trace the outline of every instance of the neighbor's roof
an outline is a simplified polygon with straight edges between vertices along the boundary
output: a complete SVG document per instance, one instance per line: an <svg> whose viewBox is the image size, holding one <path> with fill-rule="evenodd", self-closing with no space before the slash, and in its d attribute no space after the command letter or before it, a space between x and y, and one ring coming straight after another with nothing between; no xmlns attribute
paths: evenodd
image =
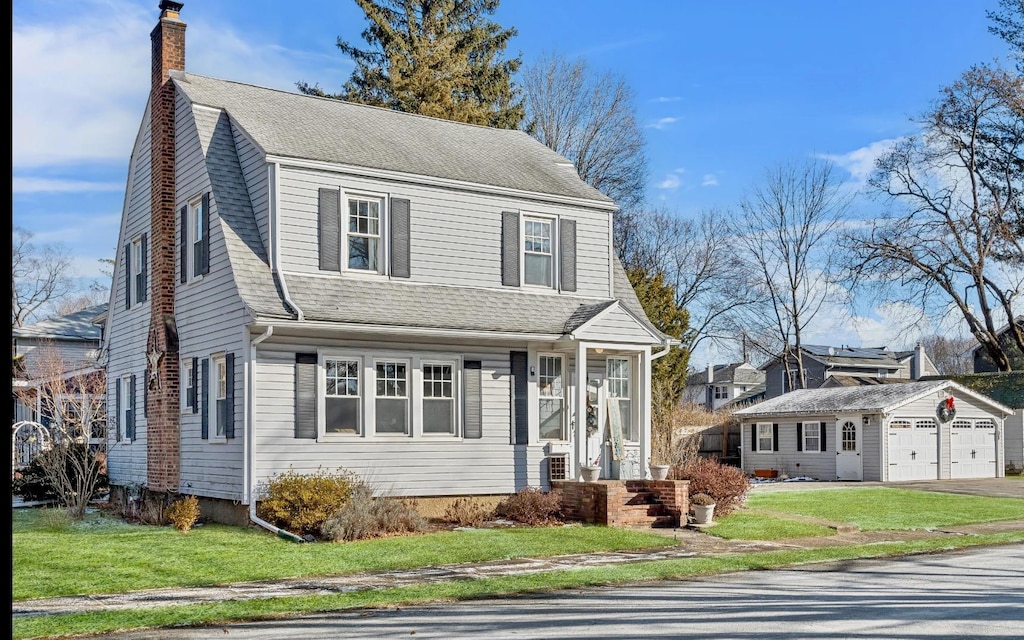
<svg viewBox="0 0 1024 640"><path fill-rule="evenodd" d="M996 372L994 373L960 374L945 376L928 376L922 379L929 380L935 380L948 379L993 399L1012 408L1019 409L1024 409L1024 372Z"/></svg>
<svg viewBox="0 0 1024 640"><path fill-rule="evenodd" d="M745 362L713 365L713 383L731 383L745 385L756 385L765 383L765 371L749 366L743 366ZM707 384L707 370L701 370L690 374L687 379L687 385L696 385Z"/></svg>
<svg viewBox="0 0 1024 640"><path fill-rule="evenodd" d="M51 339L58 340L79 340L84 341L101 339L102 328L93 322L96 318L106 312L108 304L104 303L62 316L47 319L28 326L12 329L12 337L17 338Z"/></svg>
<svg viewBox="0 0 1024 640"><path fill-rule="evenodd" d="M176 85L193 103L224 110L268 155L399 172L538 193L592 200L607 208L614 205L609 198L582 180L569 161L522 131L478 126L330 99L266 88L188 73L171 72Z"/></svg>
<svg viewBox="0 0 1024 640"><path fill-rule="evenodd" d="M798 390L781 395L735 413L737 417L787 416L832 414L848 412L886 413L909 402L947 388L952 388L992 406L1007 414L1013 413L1012 409L984 395L947 380L909 382L900 384L854 387L841 387Z"/></svg>

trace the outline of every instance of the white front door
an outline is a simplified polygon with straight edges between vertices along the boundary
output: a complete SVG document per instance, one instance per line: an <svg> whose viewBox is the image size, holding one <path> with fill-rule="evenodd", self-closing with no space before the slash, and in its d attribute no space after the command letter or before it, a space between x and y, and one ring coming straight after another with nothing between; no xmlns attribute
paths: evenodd
<svg viewBox="0 0 1024 640"><path fill-rule="evenodd" d="M996 462L995 423L988 419L979 419L975 420L953 420L951 427L951 478L969 478L996 477Z"/></svg>
<svg viewBox="0 0 1024 640"><path fill-rule="evenodd" d="M863 480L863 470L861 450L862 446L861 416L841 416L837 418L836 429L836 475L839 480L858 481Z"/></svg>
<svg viewBox="0 0 1024 640"><path fill-rule="evenodd" d="M604 454L604 444L607 418L606 413L606 387L604 375L594 372L588 372L587 380L586 429L586 444L585 449L586 459L583 464L589 465L599 458L598 464L602 467L602 478L608 478L610 469L608 456Z"/></svg>

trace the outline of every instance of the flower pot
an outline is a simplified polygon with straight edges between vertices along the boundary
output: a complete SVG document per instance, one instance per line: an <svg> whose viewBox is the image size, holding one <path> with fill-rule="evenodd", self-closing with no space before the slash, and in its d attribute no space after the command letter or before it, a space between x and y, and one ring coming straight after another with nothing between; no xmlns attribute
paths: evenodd
<svg viewBox="0 0 1024 640"><path fill-rule="evenodd" d="M598 480L600 476L601 468L600 466L581 465L580 468L581 474L585 482L594 482Z"/></svg>
<svg viewBox="0 0 1024 640"><path fill-rule="evenodd" d="M754 469L754 476L758 478L772 479L777 478L778 474L778 469Z"/></svg>
<svg viewBox="0 0 1024 640"><path fill-rule="evenodd" d="M693 505L691 506L694 516L694 523L700 525L711 524L713 517L713 513L715 505Z"/></svg>
<svg viewBox="0 0 1024 640"><path fill-rule="evenodd" d="M653 480L666 480L668 476L670 469L670 465L663 465L653 464L649 466Z"/></svg>

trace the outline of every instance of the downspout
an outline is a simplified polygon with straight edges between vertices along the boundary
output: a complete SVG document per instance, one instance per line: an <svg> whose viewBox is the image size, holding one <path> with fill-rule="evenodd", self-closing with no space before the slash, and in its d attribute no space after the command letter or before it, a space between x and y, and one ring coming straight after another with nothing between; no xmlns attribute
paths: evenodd
<svg viewBox="0 0 1024 640"><path fill-rule="evenodd" d="M652 361L657 359L667 354L676 343L671 341L667 341L663 343L665 346L664 350L657 353L651 353L651 359Z"/></svg>
<svg viewBox="0 0 1024 640"><path fill-rule="evenodd" d="M270 224L271 244L271 265L272 271L279 283L285 303L294 310L299 322L304 320L303 312L290 297L285 279L280 267L280 234L278 230L278 204L280 189L280 164L275 162L268 165L271 189L269 220Z"/></svg>
<svg viewBox="0 0 1024 640"><path fill-rule="evenodd" d="M255 462L255 419L254 415L255 407L254 397L255 393L255 376L254 367L256 356L256 348L258 344L271 337L273 333L273 327L271 324L264 333L252 339L250 343L248 387L247 391L246 432L246 444L248 450L246 460L249 474L249 517L252 522L270 531L279 537L294 542L302 543L306 541L303 538L280 528L258 517L256 511L257 504L255 484L252 479Z"/></svg>

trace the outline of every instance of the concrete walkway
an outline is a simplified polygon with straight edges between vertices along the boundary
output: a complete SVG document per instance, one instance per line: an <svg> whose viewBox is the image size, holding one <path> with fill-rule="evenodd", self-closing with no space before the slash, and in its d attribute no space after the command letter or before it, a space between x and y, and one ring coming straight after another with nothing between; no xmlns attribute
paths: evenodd
<svg viewBox="0 0 1024 640"><path fill-rule="evenodd" d="M675 539L677 544L668 548L642 551L595 553L422 568L407 570L232 584L207 587L158 589L110 595L98 595L17 601L12 603L12 618L34 616L219 602L307 595L318 595L405 586L446 581L580 569L656 560L783 550L789 550L941 538L955 539L962 536L1024 530L1024 520L1020 520L929 530L863 532L853 528L839 528L834 536L803 538L768 542L723 540L690 528L650 530ZM751 492L839 488L852 485L866 486L860 483L780 482L754 485ZM972 480L973 492L986 495L1003 492L1002 483ZM1019 491L1014 497L1024 497L1024 480L1004 480L1012 490ZM966 492L965 485L959 483L939 484L945 491Z"/></svg>

